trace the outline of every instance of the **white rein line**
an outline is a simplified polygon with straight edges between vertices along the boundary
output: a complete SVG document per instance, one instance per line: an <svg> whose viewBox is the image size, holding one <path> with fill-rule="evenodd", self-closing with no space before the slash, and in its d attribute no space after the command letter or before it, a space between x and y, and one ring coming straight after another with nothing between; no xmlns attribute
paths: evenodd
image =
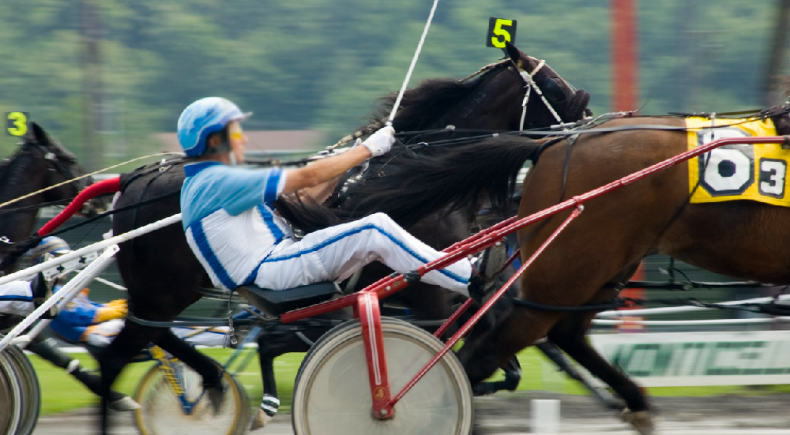
<svg viewBox="0 0 790 435"><path fill-rule="evenodd" d="M120 235L98 242L75 251L72 251L62 256L52 259L31 267L27 268L0 278L0 285L25 278L44 270L81 257L85 254L100 250L121 243L164 227L181 221L181 213L172 216L152 223Z"/></svg>
<svg viewBox="0 0 790 435"><path fill-rule="evenodd" d="M5 202L0 204L0 208L38 194L87 177L94 175L140 160L148 158L169 155L181 154L183 153L169 152L163 152L165 153L160 153L148 155L136 158L114 165L86 174L62 182L33 192L25 195Z"/></svg>
<svg viewBox="0 0 790 435"><path fill-rule="evenodd" d="M524 130L525 117L527 110L527 105L532 89L534 88L546 107L558 122L561 125L563 121L551 104L547 101L540 88L534 81L532 77L545 65L545 60L540 60L537 66L533 70L532 72L520 71L520 74L525 82L527 88L524 99L522 103L522 113L520 125L520 131Z"/></svg>
<svg viewBox="0 0 790 435"><path fill-rule="evenodd" d="M387 126L392 126L395 115L400 104L413 71L425 40L428 30L430 26L436 9L438 4L438 0L434 0L430 13L411 63L406 76L393 106L390 114L386 123Z"/></svg>

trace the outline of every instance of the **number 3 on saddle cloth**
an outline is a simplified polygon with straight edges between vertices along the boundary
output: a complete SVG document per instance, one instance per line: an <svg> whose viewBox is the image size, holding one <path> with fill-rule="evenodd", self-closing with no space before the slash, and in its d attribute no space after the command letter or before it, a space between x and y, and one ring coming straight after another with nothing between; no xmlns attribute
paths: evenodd
<svg viewBox="0 0 790 435"><path fill-rule="evenodd" d="M124 326L124 319L128 312L126 299L115 300L104 304L94 302L89 299L89 290L85 289L70 302L50 324L50 328L67 341L74 343L84 343L92 346L101 347L107 346L117 335ZM181 338L194 345L224 346L229 327L200 328L194 327L175 327L171 330Z"/></svg>
<svg viewBox="0 0 790 435"><path fill-rule="evenodd" d="M701 156L689 160L689 185L692 203L706 203L739 200L751 200L779 206L790 207L790 198L787 194L788 188L787 168L790 163L790 149L784 149L781 143L775 144L740 144L723 146ZM715 119L696 117L686 118L686 124L689 129L688 136L688 150L718 139L757 136L776 136L777 132L772 119Z"/></svg>

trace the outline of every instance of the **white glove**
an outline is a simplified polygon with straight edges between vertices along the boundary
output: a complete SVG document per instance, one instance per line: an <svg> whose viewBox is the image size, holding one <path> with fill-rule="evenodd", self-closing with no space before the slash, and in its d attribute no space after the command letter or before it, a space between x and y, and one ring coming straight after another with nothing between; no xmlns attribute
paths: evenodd
<svg viewBox="0 0 790 435"><path fill-rule="evenodd" d="M380 156L389 152L395 141L394 134L395 133L394 128L390 126L386 126L373 133L369 138L362 143L362 145L369 149L373 157Z"/></svg>

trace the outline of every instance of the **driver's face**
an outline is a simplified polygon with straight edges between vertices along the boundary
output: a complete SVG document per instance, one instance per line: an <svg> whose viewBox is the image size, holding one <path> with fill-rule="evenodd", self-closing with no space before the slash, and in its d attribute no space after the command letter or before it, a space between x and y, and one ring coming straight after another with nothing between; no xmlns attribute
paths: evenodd
<svg viewBox="0 0 790 435"><path fill-rule="evenodd" d="M244 134L240 124L238 121L233 121L228 124L228 134L232 152L235 158L238 163L243 163L244 157L245 146L249 139Z"/></svg>

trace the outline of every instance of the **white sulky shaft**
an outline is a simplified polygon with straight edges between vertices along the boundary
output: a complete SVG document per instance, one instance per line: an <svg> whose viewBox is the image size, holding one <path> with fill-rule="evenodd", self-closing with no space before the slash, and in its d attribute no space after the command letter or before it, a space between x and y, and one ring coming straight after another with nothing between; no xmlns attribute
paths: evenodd
<svg viewBox="0 0 790 435"><path fill-rule="evenodd" d="M119 249L116 244L106 250L93 262L80 272L73 278L62 288L29 315L0 341L0 352L20 334L29 327L53 306L63 299L64 305L71 301L85 285L104 270L112 262L113 256L117 253ZM42 327L34 329L36 334L41 332Z"/></svg>
<svg viewBox="0 0 790 435"><path fill-rule="evenodd" d="M42 263L19 271L0 278L0 285L25 278L45 270L80 257L88 253L101 250L121 243L164 227L181 221L181 213L172 216L141 227L123 234L98 242L75 251L70 252L60 257L55 258Z"/></svg>

